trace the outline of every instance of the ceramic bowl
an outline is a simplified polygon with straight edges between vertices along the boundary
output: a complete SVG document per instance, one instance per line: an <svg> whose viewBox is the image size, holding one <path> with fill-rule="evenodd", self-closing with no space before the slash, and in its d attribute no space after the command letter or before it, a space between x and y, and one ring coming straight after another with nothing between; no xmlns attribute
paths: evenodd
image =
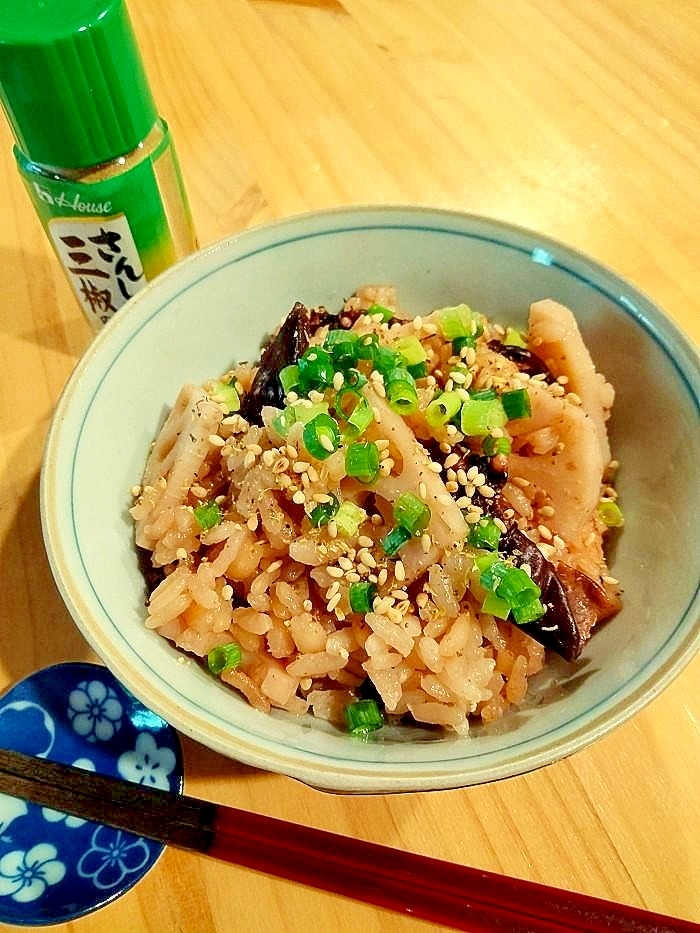
<svg viewBox="0 0 700 933"><path fill-rule="evenodd" d="M393 792L458 787L522 773L567 756L603 736L654 699L688 663L699 643L700 494L699 363L695 349L663 312L634 287L594 261L544 236L477 217L426 208L348 208L294 217L231 236L178 264L137 295L96 338L78 365L59 402L47 441L41 487L42 518L47 552L60 592L78 627L112 672L144 703L185 734L226 755L258 768L286 774L320 788L349 792ZM622 613L596 633L576 664L556 660L532 681L527 703L498 723L462 738L409 727L385 728L371 741L362 742L309 717L259 713L194 664L184 664L169 643L144 627L144 585L137 566L129 517L130 487L139 481L149 445L183 382L216 376L238 360L255 359L262 336L277 325L296 300L335 309L362 283L395 284L403 304L418 313L464 300L497 319L524 325L530 301L552 296L573 309L596 363L616 387L617 400L611 425L613 451L621 463L618 486L627 522L610 564L625 589Z"/></svg>

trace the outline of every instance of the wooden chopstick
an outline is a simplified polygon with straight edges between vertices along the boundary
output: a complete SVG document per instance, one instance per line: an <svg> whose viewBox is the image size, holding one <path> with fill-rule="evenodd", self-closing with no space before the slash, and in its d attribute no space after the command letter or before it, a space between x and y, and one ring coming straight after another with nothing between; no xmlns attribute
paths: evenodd
<svg viewBox="0 0 700 933"><path fill-rule="evenodd" d="M126 782L76 768L0 749L0 791L168 844L205 854L228 862L471 933L566 933L570 931L645 933L700 933L699 924L588 896L456 864L218 804Z"/></svg>

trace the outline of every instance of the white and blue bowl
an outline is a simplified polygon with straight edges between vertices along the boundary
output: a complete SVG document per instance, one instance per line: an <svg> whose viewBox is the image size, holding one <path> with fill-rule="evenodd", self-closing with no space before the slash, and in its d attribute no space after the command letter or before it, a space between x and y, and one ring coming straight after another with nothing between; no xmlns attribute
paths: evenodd
<svg viewBox="0 0 700 933"><path fill-rule="evenodd" d="M574 753L622 723L656 697L689 662L699 644L700 496L700 367L696 350L667 316L633 286L590 259L544 236L478 217L430 209L378 207L334 210L283 220L233 236L177 264L128 303L96 339L78 365L59 402L47 442L40 488L46 548L58 587L78 627L102 659L129 690L181 732L222 753L253 766L289 775L317 787L348 792L394 792L459 787L525 772ZM218 375L238 360L256 358L260 342L297 300L336 309L357 287L370 282L397 285L402 305L418 313L462 300L505 322L524 325L530 302L549 296L572 307L597 365L618 391L611 427L613 451L621 463L618 486L627 523L612 556L612 570L625 588L622 612L594 635L579 662L556 661L532 682L528 702L499 723L461 738L409 727L382 730L373 741L360 742L314 719L258 712L194 664L182 664L171 644L144 627L144 587L133 548L129 489L139 481L149 445L182 384Z"/></svg>

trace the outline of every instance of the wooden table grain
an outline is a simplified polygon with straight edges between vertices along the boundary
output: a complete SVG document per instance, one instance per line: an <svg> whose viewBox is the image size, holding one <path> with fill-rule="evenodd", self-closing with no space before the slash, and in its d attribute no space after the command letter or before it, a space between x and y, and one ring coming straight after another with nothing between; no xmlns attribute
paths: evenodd
<svg viewBox="0 0 700 933"><path fill-rule="evenodd" d="M266 220L312 209L348 204L405 203L445 207L485 214L557 237L615 269L659 303L700 344L700 5L686 0L131 0L128 4L159 107L173 129L201 244ZM321 793L292 780L239 765L184 739L187 790L193 794L442 858L609 898L700 922L700 661L697 657L663 694L614 733L573 757L527 775L469 789L398 796L349 797ZM93 657L60 600L44 556L37 493L42 446L58 394L91 337L24 192L12 158L10 133L3 121L0 140L0 690L46 664ZM420 933L428 924L169 849L155 868L129 892L98 912L55 930L85 933L148 931L287 933L359 929L367 933Z"/></svg>

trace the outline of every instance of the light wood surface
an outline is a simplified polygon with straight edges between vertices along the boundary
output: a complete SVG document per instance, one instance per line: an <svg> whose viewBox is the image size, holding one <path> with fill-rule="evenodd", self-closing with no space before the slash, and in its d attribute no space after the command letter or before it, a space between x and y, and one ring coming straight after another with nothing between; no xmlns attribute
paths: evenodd
<svg viewBox="0 0 700 933"><path fill-rule="evenodd" d="M561 239L616 269L663 306L696 342L700 342L700 5L687 0L164 0L128 0L159 108L173 129L201 244L270 218L332 205L401 202L455 208L515 222ZM407 796L353 798L322 794L284 777L255 772L184 740L187 790L193 794L415 851L700 921L700 657L650 706L593 747L537 772L488 786ZM91 336L26 197L12 159L10 134L3 121L0 137L0 689L50 663L92 657L57 595L43 551L37 493L42 448L54 403ZM169 849L138 886L101 911L57 929L93 933L144 931L306 933L310 930L419 933L427 924Z"/></svg>

